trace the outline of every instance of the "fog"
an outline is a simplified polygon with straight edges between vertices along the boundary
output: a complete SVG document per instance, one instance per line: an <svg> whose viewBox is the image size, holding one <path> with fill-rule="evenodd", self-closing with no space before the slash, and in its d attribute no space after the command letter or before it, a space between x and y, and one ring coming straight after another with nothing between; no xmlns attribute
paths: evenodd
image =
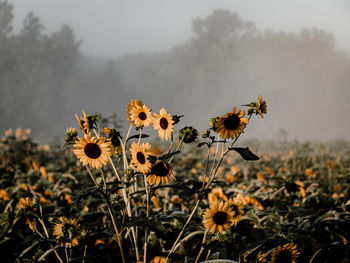
<svg viewBox="0 0 350 263"><path fill-rule="evenodd" d="M178 127L192 125L200 130L207 128L209 118L224 114L232 109L255 100L260 94L267 102L268 112L264 119L254 118L246 131L246 138L257 138L270 139L283 127L292 138L303 140L317 139L324 140L341 138L350 139L347 105L350 98L350 47L350 37L347 30L350 24L348 2L317 1L287 1L283 4L273 1L223 1L217 6L208 1L195 1L187 5L182 0L176 6L169 1L159 1L129 4L105 0L85 7L83 1L57 1L0 1L0 109L1 132L8 128L31 128L36 139L44 141L63 136L66 128L72 125L76 126L74 115L84 109L89 113L100 112L107 116L116 112L126 128L125 105L131 99L140 99L155 112L164 106L173 114L185 115ZM35 13L27 15L30 10Z"/></svg>

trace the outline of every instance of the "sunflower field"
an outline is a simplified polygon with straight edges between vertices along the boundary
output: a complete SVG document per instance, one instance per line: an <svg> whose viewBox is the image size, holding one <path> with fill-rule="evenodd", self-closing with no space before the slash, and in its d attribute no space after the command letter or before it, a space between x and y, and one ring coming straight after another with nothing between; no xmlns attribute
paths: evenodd
<svg viewBox="0 0 350 263"><path fill-rule="evenodd" d="M30 130L8 129L0 143L0 242L1 262L137 262L218 262L268 262L272 263L321 262L350 262L350 148L348 142L337 142L325 144L303 143L296 141L264 142L256 140L244 141L244 133L249 131L249 123L257 119L262 120L258 125L263 125L263 117L267 112L267 104L260 95L257 100L210 119L208 129L199 132L192 126L181 127L181 116L173 115L164 108L155 113L140 100L132 100L126 104L126 117L130 123L128 131L124 134L99 114L86 114L84 110L81 116L76 115L77 125L68 129L62 144L39 145L30 138Z"/></svg>

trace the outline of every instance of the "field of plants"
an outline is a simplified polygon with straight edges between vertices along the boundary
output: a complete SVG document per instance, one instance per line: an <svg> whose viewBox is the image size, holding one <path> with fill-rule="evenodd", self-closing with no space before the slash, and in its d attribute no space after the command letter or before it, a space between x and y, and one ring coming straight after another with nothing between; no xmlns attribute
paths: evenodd
<svg viewBox="0 0 350 263"><path fill-rule="evenodd" d="M322 144L285 141L265 142L256 140L244 141L244 132L249 132L249 122L259 120L259 125L264 125L263 118L266 113L266 103L260 96L257 101L242 106L245 110L236 108L224 115L210 119L208 129L203 131L181 126L181 116L169 114L164 107L155 113L139 100L133 100L126 105L126 114L131 126L126 134L121 134L111 122L97 114L90 115L83 112L81 116L76 115L77 127L68 129L64 141L59 145L39 145L30 138L30 130L8 129L0 143L0 251L3 256L1 262L172 262L269 262L273 263L318 262L350 262L350 176L350 145L347 141ZM151 130L157 132L157 138L147 135Z"/></svg>

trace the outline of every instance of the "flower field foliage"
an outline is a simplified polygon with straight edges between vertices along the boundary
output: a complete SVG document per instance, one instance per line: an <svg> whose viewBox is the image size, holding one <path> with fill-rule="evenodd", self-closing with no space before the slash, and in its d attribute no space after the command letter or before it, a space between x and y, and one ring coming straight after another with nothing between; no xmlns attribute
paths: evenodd
<svg viewBox="0 0 350 263"><path fill-rule="evenodd" d="M226 262L268 262L273 263L290 262L349 262L350 214L349 187L350 152L348 143L323 145L285 141L272 145L262 153L257 144L242 147L236 146L238 139L248 130L251 120L262 120L267 111L266 102L259 96L257 101L242 105L243 109L235 107L231 112L209 119L209 129L199 132L192 127L181 127L181 116L172 114L164 108L154 112L140 100L131 100L126 106L126 116L130 123L129 131L124 135L98 114L90 115L83 111L81 116L76 115L77 127L68 129L62 146L37 145L30 137L30 130L7 130L0 144L0 252L5 255L0 262ZM153 138L146 133L155 129L159 138Z"/></svg>

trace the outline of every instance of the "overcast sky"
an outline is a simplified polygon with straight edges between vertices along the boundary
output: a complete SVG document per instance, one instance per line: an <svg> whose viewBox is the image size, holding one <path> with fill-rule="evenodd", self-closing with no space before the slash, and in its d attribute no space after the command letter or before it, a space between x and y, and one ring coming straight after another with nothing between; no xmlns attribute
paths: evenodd
<svg viewBox="0 0 350 263"><path fill-rule="evenodd" d="M49 32L58 30L62 24L67 24L72 27L78 39L83 40L82 49L85 53L96 56L117 58L126 53L151 52L169 49L174 45L183 43L190 36L192 19L198 17L205 17L214 9L228 9L239 14L242 19L254 21L259 29L269 28L295 32L304 27L310 28L315 27L324 29L334 34L339 49L350 52L350 0L215 0L147 0L142 1L130 0L36 0L9 0L15 7L15 30L21 28L25 15L32 10L41 20Z"/></svg>

